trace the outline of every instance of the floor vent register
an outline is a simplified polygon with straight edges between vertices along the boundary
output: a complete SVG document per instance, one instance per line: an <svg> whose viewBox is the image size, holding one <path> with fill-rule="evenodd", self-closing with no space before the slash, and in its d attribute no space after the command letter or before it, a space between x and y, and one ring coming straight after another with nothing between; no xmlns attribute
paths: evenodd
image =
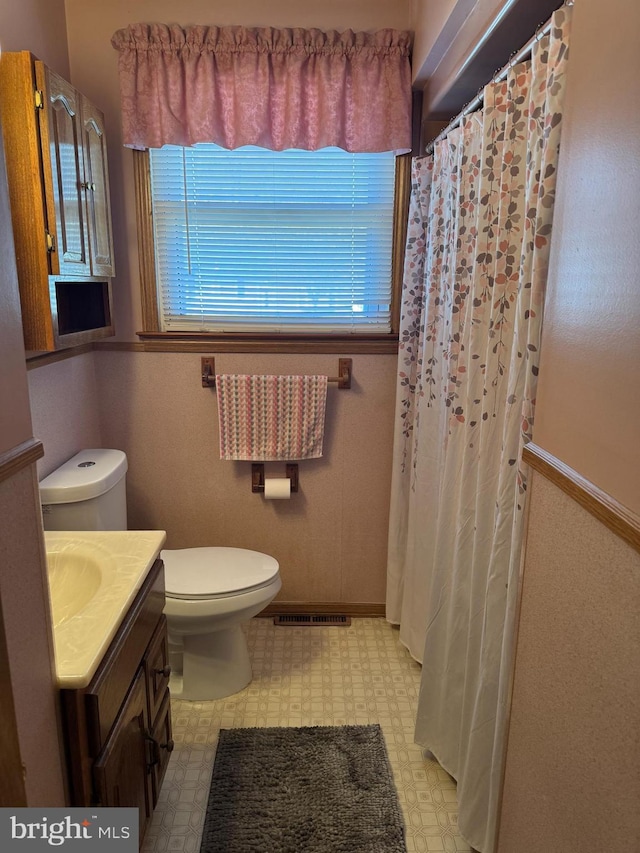
<svg viewBox="0 0 640 853"><path fill-rule="evenodd" d="M276 615L274 618L274 625L306 627L307 626L341 626L348 627L351 623L351 617L343 615L294 614L288 614L284 615Z"/></svg>

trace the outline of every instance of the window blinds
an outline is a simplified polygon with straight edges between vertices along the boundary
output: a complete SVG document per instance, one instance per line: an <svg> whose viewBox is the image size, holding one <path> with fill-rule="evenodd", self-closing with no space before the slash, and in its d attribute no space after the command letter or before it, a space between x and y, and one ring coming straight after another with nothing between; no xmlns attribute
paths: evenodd
<svg viewBox="0 0 640 853"><path fill-rule="evenodd" d="M270 151L253 147L229 151L210 143L186 148L171 146L150 150L152 199L158 291L163 331L345 332L390 332L391 277L395 165L393 152L353 155L340 149Z"/></svg>

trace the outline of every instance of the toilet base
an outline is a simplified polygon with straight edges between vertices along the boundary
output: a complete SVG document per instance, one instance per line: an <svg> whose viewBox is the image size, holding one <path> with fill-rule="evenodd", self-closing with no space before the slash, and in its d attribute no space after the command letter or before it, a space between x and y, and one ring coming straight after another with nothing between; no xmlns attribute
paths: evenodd
<svg viewBox="0 0 640 853"><path fill-rule="evenodd" d="M248 685L253 677L246 638L239 624L210 633L201 635L187 635L182 637L182 692L177 698L193 701L206 701L224 698L238 692Z"/></svg>

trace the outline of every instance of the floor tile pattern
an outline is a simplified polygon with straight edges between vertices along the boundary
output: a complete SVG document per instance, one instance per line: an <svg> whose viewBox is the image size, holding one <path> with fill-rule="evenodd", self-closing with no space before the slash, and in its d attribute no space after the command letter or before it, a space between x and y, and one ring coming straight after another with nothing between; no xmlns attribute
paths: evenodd
<svg viewBox="0 0 640 853"><path fill-rule="evenodd" d="M413 741L414 723L421 669L399 642L397 630L382 619L353 619L351 627L302 627L274 626L271 619L257 618L247 624L246 630L255 676L248 687L233 696L212 702L171 701L175 745L151 826L147 831L142 853L164 853L168 851L198 853L219 728L279 726L346 725L379 723L383 731L406 824L406 837L408 853L439 851L466 853L471 850L457 832L457 806L455 781Z"/></svg>

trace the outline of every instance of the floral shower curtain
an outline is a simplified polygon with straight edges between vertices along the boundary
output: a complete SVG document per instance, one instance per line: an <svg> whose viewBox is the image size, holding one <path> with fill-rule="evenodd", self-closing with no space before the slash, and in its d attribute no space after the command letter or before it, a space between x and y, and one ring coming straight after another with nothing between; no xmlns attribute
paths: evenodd
<svg viewBox="0 0 640 853"><path fill-rule="evenodd" d="M400 626L400 638L423 667L415 740L430 750L458 783L459 827L466 840L482 853L493 851L502 765L527 477L521 461L522 446L531 438L542 317L552 221L571 10L565 6L554 14L549 34L535 42L531 60L512 67L505 81L485 87L483 110L468 116L428 156L414 161L403 299L389 549L387 618Z"/></svg>

